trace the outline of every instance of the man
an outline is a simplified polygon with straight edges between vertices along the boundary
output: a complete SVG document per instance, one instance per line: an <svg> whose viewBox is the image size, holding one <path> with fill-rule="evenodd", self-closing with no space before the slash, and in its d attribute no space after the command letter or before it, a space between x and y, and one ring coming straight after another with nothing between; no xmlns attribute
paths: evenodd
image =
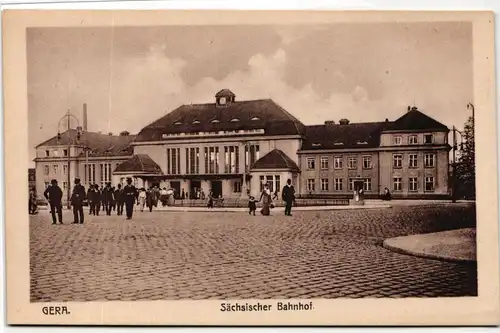
<svg viewBox="0 0 500 333"><path fill-rule="evenodd" d="M48 200L50 207L52 218L53 224L57 224L56 215L57 210L57 216L60 224L63 224L62 219L62 199L63 193L61 189L58 185L57 180L53 179L50 186L48 186L44 193L44 197Z"/></svg>
<svg viewBox="0 0 500 333"><path fill-rule="evenodd" d="M116 191L115 190L114 195L117 207L117 215L123 215L124 200L123 193L122 185L118 183Z"/></svg>
<svg viewBox="0 0 500 333"><path fill-rule="evenodd" d="M293 201L294 203L295 197L295 190L292 184L291 183L291 179L287 179L287 184L283 187L282 194L282 199L285 203L285 215L288 216L292 216L291 212Z"/></svg>
<svg viewBox="0 0 500 333"><path fill-rule="evenodd" d="M30 189L29 196L29 214L32 215L36 214L37 212L37 201L36 190L34 187Z"/></svg>
<svg viewBox="0 0 500 333"><path fill-rule="evenodd" d="M125 205L126 210L127 220L130 220L132 218L134 205L137 200L138 196L138 192L136 188L132 183L132 178L128 177L127 180L127 186L126 184L123 190L123 194Z"/></svg>
<svg viewBox="0 0 500 333"><path fill-rule="evenodd" d="M86 197L85 189L83 185L81 185L79 178L75 178L74 181L75 184L71 198L71 202L73 209L74 220L73 224L83 224L84 222L83 202Z"/></svg>
<svg viewBox="0 0 500 333"><path fill-rule="evenodd" d="M102 194L100 188L99 190L99 185L95 184L94 185L94 196L93 201L95 206L94 211L94 215L100 216L99 215L99 213L101 209L102 199Z"/></svg>
<svg viewBox="0 0 500 333"><path fill-rule="evenodd" d="M110 216L111 214L112 206L114 199L114 195L113 191L111 187L111 183L108 182L102 192L104 207L105 207L106 215Z"/></svg>

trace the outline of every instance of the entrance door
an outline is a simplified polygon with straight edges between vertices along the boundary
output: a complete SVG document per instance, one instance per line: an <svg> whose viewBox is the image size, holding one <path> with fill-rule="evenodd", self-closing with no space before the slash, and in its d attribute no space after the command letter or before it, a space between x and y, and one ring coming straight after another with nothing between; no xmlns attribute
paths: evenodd
<svg viewBox="0 0 500 333"><path fill-rule="evenodd" d="M179 181L171 181L170 184L171 184L171 188L174 189L174 196L177 200L178 199L180 198L181 190L181 185Z"/></svg>
<svg viewBox="0 0 500 333"><path fill-rule="evenodd" d="M220 181L212 181L211 183L211 187L213 195L213 196L217 198L217 197L221 196L222 198L222 182Z"/></svg>
<svg viewBox="0 0 500 333"><path fill-rule="evenodd" d="M197 194L199 190L201 187L201 181L192 180L190 186L190 198L196 199L197 198Z"/></svg>

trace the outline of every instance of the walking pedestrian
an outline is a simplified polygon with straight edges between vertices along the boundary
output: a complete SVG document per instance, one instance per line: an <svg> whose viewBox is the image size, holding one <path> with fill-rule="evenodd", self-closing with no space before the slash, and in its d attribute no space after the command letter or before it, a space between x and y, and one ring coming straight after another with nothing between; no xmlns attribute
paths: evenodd
<svg viewBox="0 0 500 333"><path fill-rule="evenodd" d="M111 215L112 205L113 200L114 202L114 195L113 191L111 187L111 183L109 182L108 182L103 190L102 194L104 207L105 207L106 215L109 216Z"/></svg>
<svg viewBox="0 0 500 333"><path fill-rule="evenodd" d="M29 213L30 215L37 214L37 201L36 190L34 187L30 189L29 196Z"/></svg>
<svg viewBox="0 0 500 333"><path fill-rule="evenodd" d="M207 206L208 208L212 208L214 207L214 203L212 190L210 190L208 194L208 199Z"/></svg>
<svg viewBox="0 0 500 333"><path fill-rule="evenodd" d="M136 187L132 184L132 178L128 177L130 178L127 178L127 186L126 184L123 190L123 191L125 206L126 210L127 220L130 220L132 218L133 214L134 203L136 202L138 194Z"/></svg>
<svg viewBox="0 0 500 333"><path fill-rule="evenodd" d="M73 208L73 213L74 219L73 224L83 224L84 222L83 202L86 197L85 189L83 185L81 185L79 178L75 178L74 181L75 184L71 198L71 204Z"/></svg>
<svg viewBox="0 0 500 333"><path fill-rule="evenodd" d="M146 190L146 205L149 209L149 212L152 212L152 210L154 203L154 193L151 188L148 188L147 192Z"/></svg>
<svg viewBox="0 0 500 333"><path fill-rule="evenodd" d="M139 191L138 198L138 202L140 209L141 213L142 211L143 213L146 202L147 196L147 194L145 188L141 188Z"/></svg>
<svg viewBox="0 0 500 333"><path fill-rule="evenodd" d="M57 179L52 179L51 183L44 192L44 197L48 200L50 207L51 214L53 223L51 224L57 224L56 214L57 212L57 217L60 224L63 224L62 217L62 199L63 193L61 189L58 185Z"/></svg>
<svg viewBox="0 0 500 333"><path fill-rule="evenodd" d="M259 201L262 201L262 205L261 214L266 216L270 215L270 210L272 202L271 194L268 183L267 185L266 183L262 192Z"/></svg>
<svg viewBox="0 0 500 333"><path fill-rule="evenodd" d="M285 203L285 215L288 216L292 216L291 212L293 203L295 200L295 191L294 187L291 183L291 179L287 179L287 184L283 187L282 194L282 199Z"/></svg>
<svg viewBox="0 0 500 333"><path fill-rule="evenodd" d="M114 193L116 203L117 207L117 215L123 215L124 201L122 185L118 183L116 191Z"/></svg>
<svg viewBox="0 0 500 333"><path fill-rule="evenodd" d="M102 194L100 188L99 190L99 185L95 184L94 187L94 195L95 211L94 215L99 216L99 213L101 209L102 201Z"/></svg>

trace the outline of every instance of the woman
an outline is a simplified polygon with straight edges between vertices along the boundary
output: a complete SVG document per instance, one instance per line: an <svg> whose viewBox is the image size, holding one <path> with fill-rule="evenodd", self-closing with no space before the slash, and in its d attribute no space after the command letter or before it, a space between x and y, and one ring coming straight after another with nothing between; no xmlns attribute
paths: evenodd
<svg viewBox="0 0 500 333"><path fill-rule="evenodd" d="M210 190L208 195L208 199L207 206L208 208L212 208L214 207L213 194L211 190Z"/></svg>
<svg viewBox="0 0 500 333"><path fill-rule="evenodd" d="M148 208L150 213L151 211L152 213L153 204L154 206L153 199L154 201L153 194L154 196L152 189L150 188L149 187L146 193L146 205Z"/></svg>
<svg viewBox="0 0 500 333"><path fill-rule="evenodd" d="M262 201L262 205L261 214L267 216L271 215L270 214L270 209L272 202L271 196L271 192L268 184L265 184L262 192L259 201Z"/></svg>
<svg viewBox="0 0 500 333"><path fill-rule="evenodd" d="M145 205L147 196L146 191L144 188L141 188L139 192L138 198L138 202L140 207L140 211L143 212L144 210Z"/></svg>

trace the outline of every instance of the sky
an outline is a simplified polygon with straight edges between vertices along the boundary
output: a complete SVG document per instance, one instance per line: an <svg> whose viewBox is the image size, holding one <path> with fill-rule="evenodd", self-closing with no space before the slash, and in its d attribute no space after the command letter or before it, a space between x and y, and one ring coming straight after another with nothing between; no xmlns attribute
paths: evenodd
<svg viewBox="0 0 500 333"><path fill-rule="evenodd" d="M416 105L420 110L448 126L462 128L470 113L466 106L473 98L472 47L472 24L465 22L423 22L418 23L342 23L315 25L184 26L68 28L29 28L27 32L28 108L30 166L35 155L34 146L57 134L59 119L69 110L82 122L82 104L88 104L88 130L117 133L126 130L135 134L150 123L183 104L214 102L216 91L227 88L234 92L237 100L271 98L305 124L320 124L327 120L346 118L353 122L394 120L405 113L408 105Z"/></svg>

